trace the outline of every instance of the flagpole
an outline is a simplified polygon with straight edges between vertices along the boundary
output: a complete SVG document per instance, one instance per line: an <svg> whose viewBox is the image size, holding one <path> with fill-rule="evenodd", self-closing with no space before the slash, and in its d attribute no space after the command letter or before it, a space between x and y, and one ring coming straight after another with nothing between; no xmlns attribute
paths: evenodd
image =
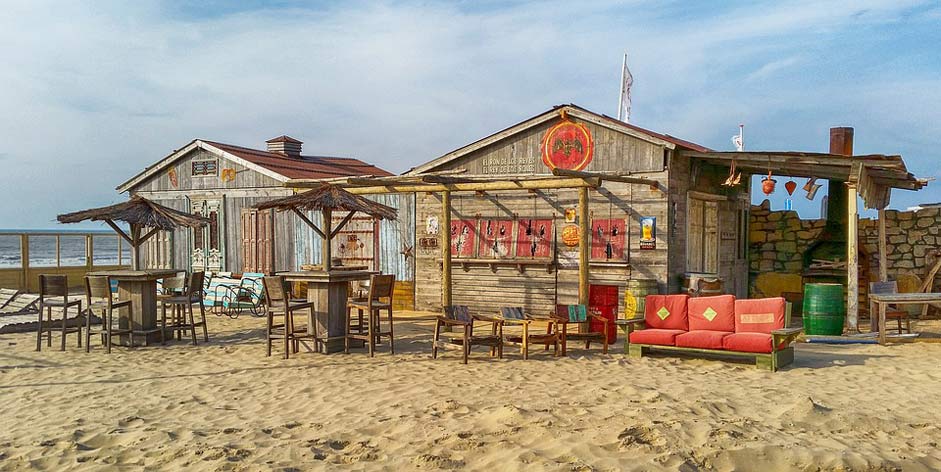
<svg viewBox="0 0 941 472"><path fill-rule="evenodd" d="M624 87L625 75L627 68L627 54L625 51L622 64L622 74L620 84L620 90L618 102L618 120L623 122L623 109Z"/></svg>

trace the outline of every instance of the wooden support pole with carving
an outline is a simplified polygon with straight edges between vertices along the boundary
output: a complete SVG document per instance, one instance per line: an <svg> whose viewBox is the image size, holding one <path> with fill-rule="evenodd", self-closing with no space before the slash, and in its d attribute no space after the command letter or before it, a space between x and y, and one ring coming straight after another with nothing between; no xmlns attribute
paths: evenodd
<svg viewBox="0 0 941 472"><path fill-rule="evenodd" d="M879 281L884 282L888 281L887 266L887 249L886 232L885 209L880 209L878 212L878 221L879 239L878 243L879 251Z"/></svg>
<svg viewBox="0 0 941 472"><path fill-rule="evenodd" d="M332 210L328 208L324 208L322 211L323 219L322 226L322 230L325 236L322 239L322 265L324 271L331 271L331 260L332 256L331 252L332 240L330 236L331 235L332 215Z"/></svg>
<svg viewBox="0 0 941 472"><path fill-rule="evenodd" d="M588 188L579 188L578 211L579 235L579 266L578 303L587 306L589 294L589 258L590 252L589 209L589 199Z"/></svg>
<svg viewBox="0 0 941 472"><path fill-rule="evenodd" d="M848 183L847 207L847 290L847 330L853 333L858 332L858 312L859 294L858 255L858 206L857 202L858 196L856 183Z"/></svg>
<svg viewBox="0 0 941 472"><path fill-rule="evenodd" d="M440 246L442 253L442 305L445 307L452 305L451 254L450 234L451 222L451 196L450 192L442 192L442 200L441 221L439 227Z"/></svg>

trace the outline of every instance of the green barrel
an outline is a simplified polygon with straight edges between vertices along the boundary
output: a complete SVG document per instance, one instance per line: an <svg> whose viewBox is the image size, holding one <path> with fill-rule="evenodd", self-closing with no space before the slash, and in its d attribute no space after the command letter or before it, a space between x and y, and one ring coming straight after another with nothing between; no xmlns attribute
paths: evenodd
<svg viewBox="0 0 941 472"><path fill-rule="evenodd" d="M838 336L843 334L843 330L846 312L844 298L844 288L842 284L824 283L809 283L804 285L803 318L804 332L809 335L831 335Z"/></svg>
<svg viewBox="0 0 941 472"><path fill-rule="evenodd" d="M658 294L659 290L657 281L652 279L629 279L626 284L624 298L624 316L626 319L639 318L643 318L645 310L645 296L652 294Z"/></svg>

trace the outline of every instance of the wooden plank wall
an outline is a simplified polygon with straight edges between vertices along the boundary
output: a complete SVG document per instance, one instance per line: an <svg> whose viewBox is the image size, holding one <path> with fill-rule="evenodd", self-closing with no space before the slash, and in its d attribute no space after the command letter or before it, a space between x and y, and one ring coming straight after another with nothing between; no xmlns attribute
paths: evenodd
<svg viewBox="0 0 941 472"><path fill-rule="evenodd" d="M195 149L170 166L146 180L132 189L133 192L140 191L204 190L213 189L248 189L262 187L281 187L281 182L266 175L256 172L236 163L220 158L213 154L201 149ZM206 176L192 176L192 160L218 160L218 171L216 175ZM235 168L236 178L231 181L224 181L219 177L223 168ZM176 170L178 187L172 187L168 174L171 167Z"/></svg>

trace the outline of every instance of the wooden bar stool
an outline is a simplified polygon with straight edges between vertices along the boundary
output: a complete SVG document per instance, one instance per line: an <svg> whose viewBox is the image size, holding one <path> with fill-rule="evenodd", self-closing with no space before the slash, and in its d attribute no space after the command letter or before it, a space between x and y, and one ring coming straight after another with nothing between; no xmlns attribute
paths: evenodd
<svg viewBox="0 0 941 472"><path fill-rule="evenodd" d="M202 326L204 341L208 343L208 335L205 312L203 301L203 283L205 275L204 271L198 271L191 274L182 295L170 296L162 299L161 332L169 328L172 332L190 332L192 337L192 344L197 345L196 326ZM168 306L175 310L179 309L181 317L174 315L171 324L167 323L166 311ZM196 323L193 308L193 304L198 304L201 320Z"/></svg>
<svg viewBox="0 0 941 472"><path fill-rule="evenodd" d="M185 294L186 280L185 272L173 277L163 278L161 286L161 293L157 293L156 300L162 307L162 302L176 296L182 296ZM180 305L173 305L170 315L171 319L171 324L179 324L185 321L185 311L181 309ZM176 339L181 339L181 331L175 331Z"/></svg>
<svg viewBox="0 0 941 472"><path fill-rule="evenodd" d="M289 295L290 290L282 276L265 276L262 280L266 298L268 302L266 334L267 344L267 356L271 356L273 339L283 339L283 358L288 359L291 351L297 353L299 349L299 340L304 339L312 339L316 345L318 339L317 334L317 326L313 319L313 303L303 300L292 300ZM298 330L294 322L294 312L308 310L309 314L307 325ZM283 321L279 323L275 322L275 316L283 316Z"/></svg>
<svg viewBox="0 0 941 472"><path fill-rule="evenodd" d="M351 338L364 340L367 344L370 357L374 356L376 342L383 336L389 337L391 354L394 354L393 315L392 308L392 302L395 280L395 275L371 275L368 293L365 300L350 300L347 304L345 327L344 351L348 353ZM366 313L366 333L353 334L351 328L353 309L357 309L361 320L364 312ZM379 324L381 310L386 310L388 314L388 331L381 331Z"/></svg>
<svg viewBox="0 0 941 472"><path fill-rule="evenodd" d="M106 347L106 352L111 353L113 335L127 334L129 339L129 346L134 348L133 333L130 322L131 300L115 301L112 296L110 276L85 276L86 312L86 352L90 352L90 343L92 332L91 317L100 309L101 324L97 331L102 337L102 342ZM124 307L128 310L127 317L127 328L113 328L113 314L115 310Z"/></svg>
<svg viewBox="0 0 941 472"><path fill-rule="evenodd" d="M61 350L64 351L66 346L66 334L74 332L78 334L78 347L82 345L81 322L74 327L68 327L68 309L75 306L79 317L83 316L81 299L69 299L67 275L52 275L40 274L39 325L37 335L37 351L41 351L42 337L47 336L47 346L51 348L54 329L52 325L52 308L60 308L62 312L61 335ZM46 324L44 325L43 317L44 311L47 315Z"/></svg>

